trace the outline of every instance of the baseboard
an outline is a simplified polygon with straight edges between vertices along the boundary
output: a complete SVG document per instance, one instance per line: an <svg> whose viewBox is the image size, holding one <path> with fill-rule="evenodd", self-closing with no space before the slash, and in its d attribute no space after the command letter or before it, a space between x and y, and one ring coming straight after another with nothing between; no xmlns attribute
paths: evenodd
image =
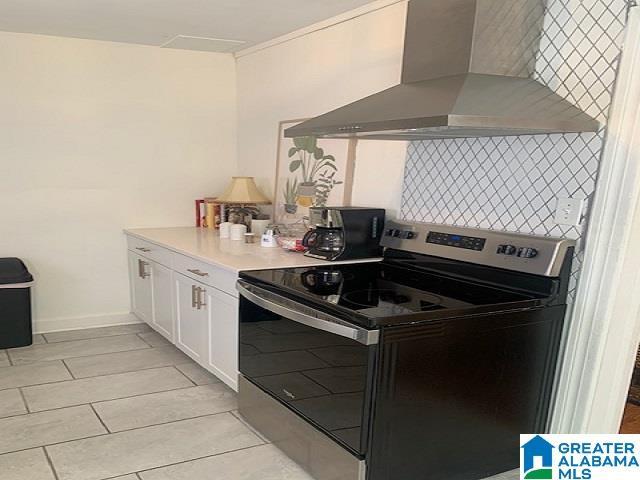
<svg viewBox="0 0 640 480"><path fill-rule="evenodd" d="M45 319L34 319L34 323L33 327L34 333L49 333L59 331L74 330L99 327L139 323L142 322L132 313L119 313L117 314L95 315L80 317Z"/></svg>

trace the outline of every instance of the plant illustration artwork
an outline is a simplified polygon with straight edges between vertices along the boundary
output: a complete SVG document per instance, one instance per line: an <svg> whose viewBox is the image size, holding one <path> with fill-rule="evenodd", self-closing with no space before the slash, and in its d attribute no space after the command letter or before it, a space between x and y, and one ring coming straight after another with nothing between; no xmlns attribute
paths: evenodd
<svg viewBox="0 0 640 480"><path fill-rule="evenodd" d="M312 137L284 138L284 130L300 121L281 122L276 176L275 220L279 223L289 224L298 222L308 215L308 208L314 206L337 206L344 205L345 193L345 176L347 169L349 140L336 139L319 139Z"/></svg>
<svg viewBox="0 0 640 480"><path fill-rule="evenodd" d="M325 206L332 189L344 182L334 179L338 170L335 157L331 155L326 155L324 149L318 146L316 137L298 137L293 139L293 145L288 152L288 156L291 160L289 164L289 171L293 173L300 172L303 181L299 184L298 200L302 206Z"/></svg>

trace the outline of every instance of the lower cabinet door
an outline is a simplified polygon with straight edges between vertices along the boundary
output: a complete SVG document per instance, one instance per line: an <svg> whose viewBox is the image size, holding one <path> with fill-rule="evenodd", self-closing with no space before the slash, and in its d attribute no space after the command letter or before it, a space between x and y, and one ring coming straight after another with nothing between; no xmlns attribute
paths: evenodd
<svg viewBox="0 0 640 480"><path fill-rule="evenodd" d="M207 358L208 346L207 342L208 324L208 318L206 302L206 286L178 273L174 273L174 281L176 305L176 345L184 352L197 362L203 365L207 365Z"/></svg>
<svg viewBox="0 0 640 480"><path fill-rule="evenodd" d="M168 268L155 262L152 264L153 270L152 282L153 288L153 308L154 312L153 319L153 327L160 333L172 342L174 342L174 320L173 295L173 286L172 271Z"/></svg>
<svg viewBox="0 0 640 480"><path fill-rule="evenodd" d="M207 293L209 336L209 350L208 369L214 373L229 386L237 391L238 363L238 311L239 303L238 299L214 288L208 288Z"/></svg>
<svg viewBox="0 0 640 480"><path fill-rule="evenodd" d="M152 282L153 274L152 263L144 258L130 251L128 255L130 279L132 311L139 318L149 324L153 323L153 293Z"/></svg>

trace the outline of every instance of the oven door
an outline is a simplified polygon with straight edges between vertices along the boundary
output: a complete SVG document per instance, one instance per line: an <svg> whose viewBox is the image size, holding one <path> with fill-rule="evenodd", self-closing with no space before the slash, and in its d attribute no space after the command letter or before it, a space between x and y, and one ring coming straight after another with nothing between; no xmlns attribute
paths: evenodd
<svg viewBox="0 0 640 480"><path fill-rule="evenodd" d="M355 454L363 456L365 451L377 346L379 331L362 328L318 311L240 279L237 285L240 296L240 321L239 370L243 376Z"/></svg>

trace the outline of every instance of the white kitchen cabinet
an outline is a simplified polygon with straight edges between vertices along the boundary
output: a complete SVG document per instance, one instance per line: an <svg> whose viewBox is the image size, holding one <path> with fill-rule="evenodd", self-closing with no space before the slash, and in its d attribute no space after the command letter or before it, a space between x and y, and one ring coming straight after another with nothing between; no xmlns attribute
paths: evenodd
<svg viewBox="0 0 640 480"><path fill-rule="evenodd" d="M208 321L209 328L208 333L209 355L207 368L215 374L226 383L236 389L237 385L238 359L238 299L214 288L208 288L206 294L207 299Z"/></svg>
<svg viewBox="0 0 640 480"><path fill-rule="evenodd" d="M142 320L151 325L153 322L153 295L152 280L153 274L151 262L139 255L133 252L129 252L128 258L129 262L131 296L132 312Z"/></svg>
<svg viewBox="0 0 640 480"><path fill-rule="evenodd" d="M129 235L127 239L130 273L132 312L169 340L191 358L231 387L237 390L238 364L238 294L235 288L238 273L174 251L170 248Z"/></svg>
<svg viewBox="0 0 640 480"><path fill-rule="evenodd" d="M174 272L176 333L175 343L180 349L194 360L202 365L207 365L208 350L207 337L208 332L207 287L181 274Z"/></svg>
<svg viewBox="0 0 640 480"><path fill-rule="evenodd" d="M173 275L172 270L155 262L151 262L152 274L153 312L152 327L172 342L174 341L174 320L173 297Z"/></svg>

